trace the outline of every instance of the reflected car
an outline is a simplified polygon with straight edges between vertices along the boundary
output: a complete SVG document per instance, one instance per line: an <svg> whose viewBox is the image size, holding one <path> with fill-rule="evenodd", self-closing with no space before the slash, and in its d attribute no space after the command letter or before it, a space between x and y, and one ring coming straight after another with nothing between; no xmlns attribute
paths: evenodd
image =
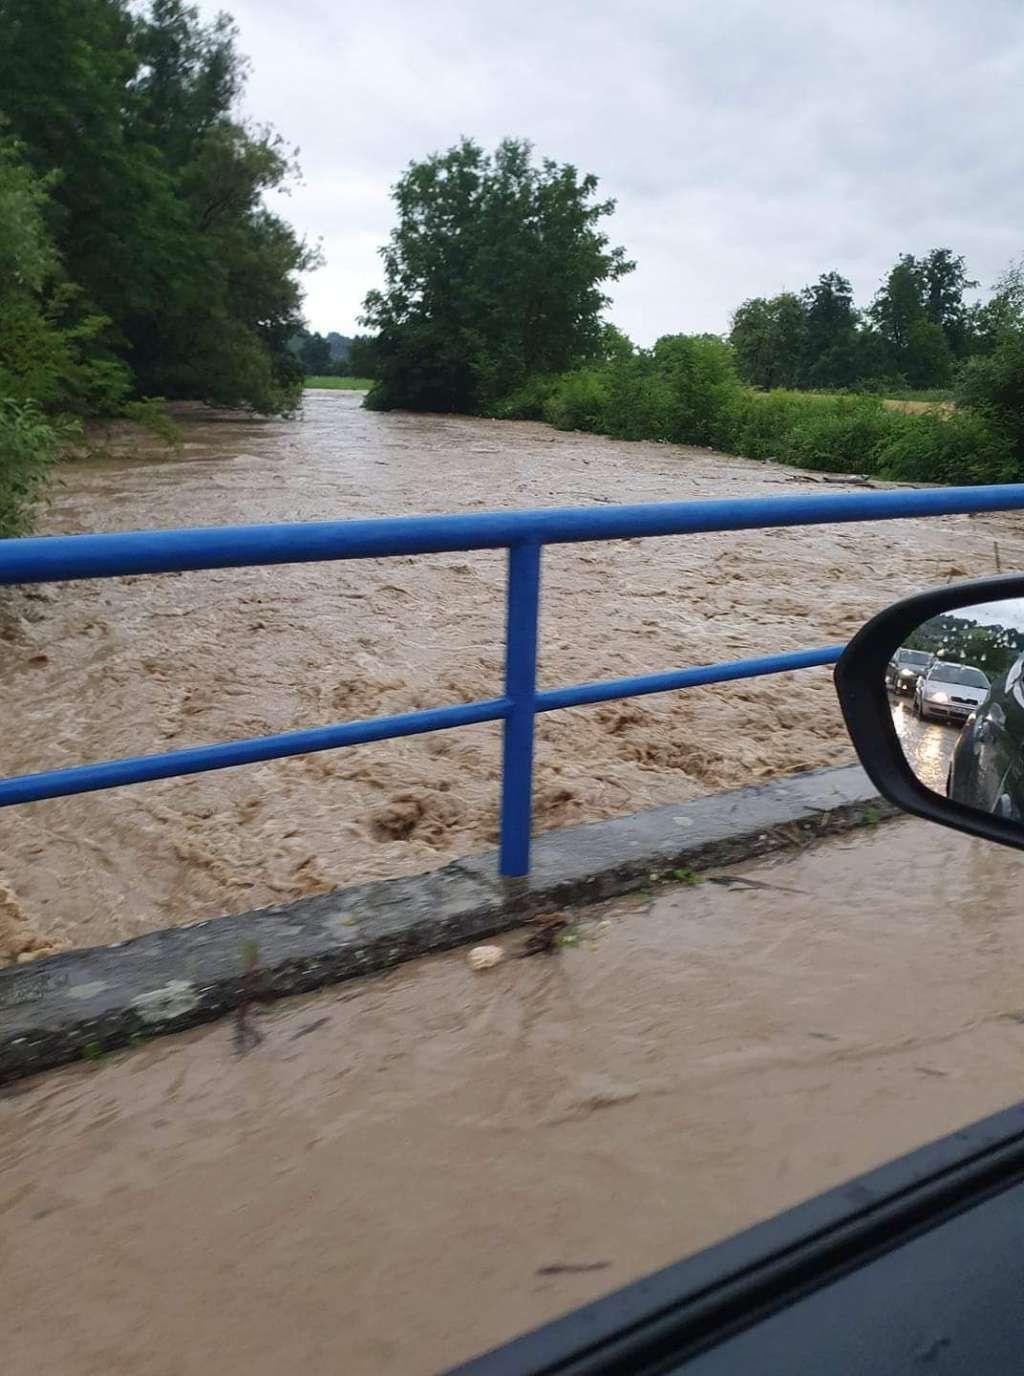
<svg viewBox="0 0 1024 1376"><path fill-rule="evenodd" d="M1024 687L1021 680L1024 662L1023 655L994 684L987 698L969 718L954 749L946 787L947 796L970 807L1018 822L1024 822Z"/></svg>
<svg viewBox="0 0 1024 1376"><path fill-rule="evenodd" d="M914 693L920 679L925 673L935 657L929 652L899 648L890 661L886 671L886 687L892 692L908 696Z"/></svg>
<svg viewBox="0 0 1024 1376"><path fill-rule="evenodd" d="M961 724L980 706L989 693L990 681L978 667L937 659L918 681L914 695L913 707L915 714L924 719Z"/></svg>

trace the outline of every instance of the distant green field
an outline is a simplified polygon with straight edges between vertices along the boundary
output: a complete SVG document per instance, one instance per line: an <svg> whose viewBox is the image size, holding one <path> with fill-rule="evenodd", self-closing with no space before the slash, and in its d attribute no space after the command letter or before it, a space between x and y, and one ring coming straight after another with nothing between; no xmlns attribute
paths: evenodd
<svg viewBox="0 0 1024 1376"><path fill-rule="evenodd" d="M889 389L885 394L887 399L892 400L928 402L953 402L955 398L954 390L950 388L932 388L928 389Z"/></svg>
<svg viewBox="0 0 1024 1376"><path fill-rule="evenodd" d="M368 391L373 385L372 379L329 376L307 376L304 380L304 389L317 388L341 390L349 390Z"/></svg>

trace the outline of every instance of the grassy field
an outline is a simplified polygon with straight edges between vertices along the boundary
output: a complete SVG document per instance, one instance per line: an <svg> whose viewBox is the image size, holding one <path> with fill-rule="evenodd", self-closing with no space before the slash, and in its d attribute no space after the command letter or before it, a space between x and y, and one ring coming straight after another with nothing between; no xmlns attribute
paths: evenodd
<svg viewBox="0 0 1024 1376"><path fill-rule="evenodd" d="M906 397L885 398L883 404L888 409L902 412L906 414L918 414L928 411L935 411L948 412L955 409L954 401L944 398L929 399L926 397Z"/></svg>
<svg viewBox="0 0 1024 1376"><path fill-rule="evenodd" d="M372 379L348 377L324 376L307 376L304 380L304 388L308 389L312 388L367 391L373 386Z"/></svg>
<svg viewBox="0 0 1024 1376"><path fill-rule="evenodd" d="M955 408L954 393L948 389L894 390L882 399L886 409L907 414L918 414L929 411L951 412ZM849 393L820 391L806 391L802 395L830 400L843 396L858 395ZM755 395L766 396L770 393L751 393Z"/></svg>
<svg viewBox="0 0 1024 1376"><path fill-rule="evenodd" d="M954 390L947 388L932 388L930 389L908 389L902 390L896 389L890 390L887 394L888 399L892 400L926 402L953 402L955 398Z"/></svg>

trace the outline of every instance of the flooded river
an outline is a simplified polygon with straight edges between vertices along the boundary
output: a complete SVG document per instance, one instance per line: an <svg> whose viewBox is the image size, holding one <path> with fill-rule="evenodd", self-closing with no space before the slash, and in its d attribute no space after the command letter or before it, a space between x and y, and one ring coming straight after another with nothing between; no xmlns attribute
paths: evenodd
<svg viewBox="0 0 1024 1376"><path fill-rule="evenodd" d="M1024 1083L1024 927L1018 918L1024 856L920 822L898 821L714 876L700 885L607 904L584 915L578 945L474 974L458 952L267 1009L259 1048L239 1058L229 1022L0 1089L0 1275L4 1376L274 1376L292 1370L312 1376L424 1376L1021 1097ZM501 939L511 954L523 939L515 932Z"/></svg>
<svg viewBox="0 0 1024 1376"><path fill-rule="evenodd" d="M0 620L0 771L12 774L497 695L502 671L504 557L487 553L83 582L16 594ZM0 960L102 942L320 892L351 880L419 871L494 844L499 730L483 726L7 810L0 814ZM810 492L809 475L701 450L559 433L539 424L363 412L358 394L309 393L301 420L286 423L193 414L181 453L169 455L147 440L124 439L118 456L66 465L40 527L50 533L527 507ZM540 676L550 686L842 641L873 611L901 594L955 577L993 571L997 540L1004 566L1023 566L1024 530L1017 516L699 536L555 548L545 553ZM535 824L541 829L595 819L851 758L826 669L554 714L539 721Z"/></svg>

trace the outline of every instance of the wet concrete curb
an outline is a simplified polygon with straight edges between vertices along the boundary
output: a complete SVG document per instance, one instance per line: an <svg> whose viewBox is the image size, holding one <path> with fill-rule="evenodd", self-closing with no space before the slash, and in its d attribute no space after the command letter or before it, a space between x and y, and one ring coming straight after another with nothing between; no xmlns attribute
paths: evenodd
<svg viewBox="0 0 1024 1376"><path fill-rule="evenodd" d="M891 814L859 766L813 771L763 785L545 834L535 841L533 873L527 881L499 880L494 852L418 876L361 884L297 902L155 933L113 946L91 948L0 971L0 1083L143 1038L215 1019L253 999L278 998L391 968L406 960L498 934L536 912L584 904L625 893L679 868L699 870L747 859Z"/></svg>

